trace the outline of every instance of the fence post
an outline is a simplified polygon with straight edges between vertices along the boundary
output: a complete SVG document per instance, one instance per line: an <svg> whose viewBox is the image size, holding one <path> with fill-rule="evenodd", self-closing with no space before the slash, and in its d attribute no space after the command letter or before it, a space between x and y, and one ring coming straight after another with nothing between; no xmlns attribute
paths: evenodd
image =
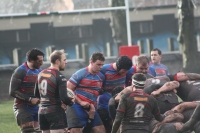
<svg viewBox="0 0 200 133"><path fill-rule="evenodd" d="M174 51L174 42L173 38L168 38L168 47L169 51Z"/></svg>
<svg viewBox="0 0 200 133"><path fill-rule="evenodd" d="M77 44L75 46L76 54L76 58L79 59L81 58L80 46Z"/></svg>
<svg viewBox="0 0 200 133"><path fill-rule="evenodd" d="M82 56L83 60L87 63L89 63L89 55L88 52L89 54L89 49L88 44L84 43L82 45Z"/></svg>
<svg viewBox="0 0 200 133"><path fill-rule="evenodd" d="M107 57L109 57L113 55L113 51L112 50L111 45L108 41L106 44L107 53Z"/></svg>
<svg viewBox="0 0 200 133"><path fill-rule="evenodd" d="M198 35L197 38L197 48L199 52L200 50L200 35Z"/></svg>
<svg viewBox="0 0 200 133"><path fill-rule="evenodd" d="M144 41L142 40L138 40L137 43L138 47L139 45L140 54L143 54L144 52Z"/></svg>
<svg viewBox="0 0 200 133"><path fill-rule="evenodd" d="M151 53L151 51L153 48L153 40L149 39L146 39L147 45L147 53L149 57Z"/></svg>
<svg viewBox="0 0 200 133"><path fill-rule="evenodd" d="M22 64L21 50L20 48L16 48L14 49L13 50L13 63L17 65L18 67L21 63Z"/></svg>
<svg viewBox="0 0 200 133"><path fill-rule="evenodd" d="M46 60L49 61L49 57L51 53L55 50L55 46L53 45L46 47Z"/></svg>

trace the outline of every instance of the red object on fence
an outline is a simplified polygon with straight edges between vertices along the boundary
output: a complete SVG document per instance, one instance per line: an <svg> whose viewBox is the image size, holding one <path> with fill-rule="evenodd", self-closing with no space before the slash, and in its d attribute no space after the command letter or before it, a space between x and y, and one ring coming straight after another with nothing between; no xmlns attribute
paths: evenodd
<svg viewBox="0 0 200 133"><path fill-rule="evenodd" d="M125 55L129 57L131 60L133 57L134 56L139 56L140 54L139 46L138 45L135 45L131 46L120 46L119 49L119 54L120 56Z"/></svg>

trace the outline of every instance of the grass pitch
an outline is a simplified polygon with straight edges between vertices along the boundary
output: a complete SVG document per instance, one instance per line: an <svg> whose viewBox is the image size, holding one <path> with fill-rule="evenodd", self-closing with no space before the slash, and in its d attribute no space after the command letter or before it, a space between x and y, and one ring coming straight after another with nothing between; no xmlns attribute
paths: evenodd
<svg viewBox="0 0 200 133"><path fill-rule="evenodd" d="M19 127L18 127L14 116L13 107L13 100L9 101L6 101L0 102L0 133L19 133L21 132Z"/></svg>

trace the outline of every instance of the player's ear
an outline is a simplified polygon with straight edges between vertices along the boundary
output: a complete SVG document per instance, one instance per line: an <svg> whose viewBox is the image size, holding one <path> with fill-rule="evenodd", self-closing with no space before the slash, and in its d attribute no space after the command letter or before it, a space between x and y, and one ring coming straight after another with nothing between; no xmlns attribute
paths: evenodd
<svg viewBox="0 0 200 133"><path fill-rule="evenodd" d="M60 60L58 59L54 62L57 64L61 63L60 62Z"/></svg>

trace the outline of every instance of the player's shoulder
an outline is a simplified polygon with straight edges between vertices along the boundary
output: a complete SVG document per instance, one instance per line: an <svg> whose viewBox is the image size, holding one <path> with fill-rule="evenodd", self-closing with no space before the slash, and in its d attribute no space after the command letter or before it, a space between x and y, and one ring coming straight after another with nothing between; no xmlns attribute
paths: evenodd
<svg viewBox="0 0 200 133"><path fill-rule="evenodd" d="M147 94L149 95L145 95L147 96L149 100L154 101L156 102L156 98L155 100L154 96Z"/></svg>
<svg viewBox="0 0 200 133"><path fill-rule="evenodd" d="M102 68L107 68L112 67L112 64L114 63L110 63L108 64L104 64Z"/></svg>
<svg viewBox="0 0 200 133"><path fill-rule="evenodd" d="M127 74L131 74L130 73L132 74L136 72L136 66L134 65L128 70Z"/></svg>
<svg viewBox="0 0 200 133"><path fill-rule="evenodd" d="M155 67L155 64L152 63L148 66L151 67Z"/></svg>
<svg viewBox="0 0 200 133"><path fill-rule="evenodd" d="M125 93L121 96L121 98L126 99L130 98L131 95L135 93L132 91L133 92L129 91Z"/></svg>
<svg viewBox="0 0 200 133"><path fill-rule="evenodd" d="M76 75L83 76L87 74L88 73L89 73L87 69L88 68L82 68L78 70L74 73Z"/></svg>
<svg viewBox="0 0 200 133"><path fill-rule="evenodd" d="M102 73L107 73L105 72L113 69L115 69L113 67L113 63L109 63L111 64L104 64L101 70Z"/></svg>
<svg viewBox="0 0 200 133"><path fill-rule="evenodd" d="M167 66L161 63L160 66L167 68Z"/></svg>
<svg viewBox="0 0 200 133"><path fill-rule="evenodd" d="M21 65L15 69L13 73L19 73L17 74L21 73L21 74L25 73L30 69L26 69L28 68L23 64Z"/></svg>
<svg viewBox="0 0 200 133"><path fill-rule="evenodd" d="M22 64L18 67L15 69L21 70L19 69L24 70L28 70L29 69L27 65L24 63Z"/></svg>
<svg viewBox="0 0 200 133"><path fill-rule="evenodd" d="M80 69L73 74L72 75L70 79L71 81L72 79L75 83L75 81L83 79L83 78L89 74L90 74L87 69L88 68L83 68L81 69Z"/></svg>
<svg viewBox="0 0 200 133"><path fill-rule="evenodd" d="M87 68L85 67L83 68L82 68L76 71L75 73L87 72Z"/></svg>
<svg viewBox="0 0 200 133"><path fill-rule="evenodd" d="M125 88L121 91L124 93L133 92L132 89L134 88L131 86L129 86Z"/></svg>

